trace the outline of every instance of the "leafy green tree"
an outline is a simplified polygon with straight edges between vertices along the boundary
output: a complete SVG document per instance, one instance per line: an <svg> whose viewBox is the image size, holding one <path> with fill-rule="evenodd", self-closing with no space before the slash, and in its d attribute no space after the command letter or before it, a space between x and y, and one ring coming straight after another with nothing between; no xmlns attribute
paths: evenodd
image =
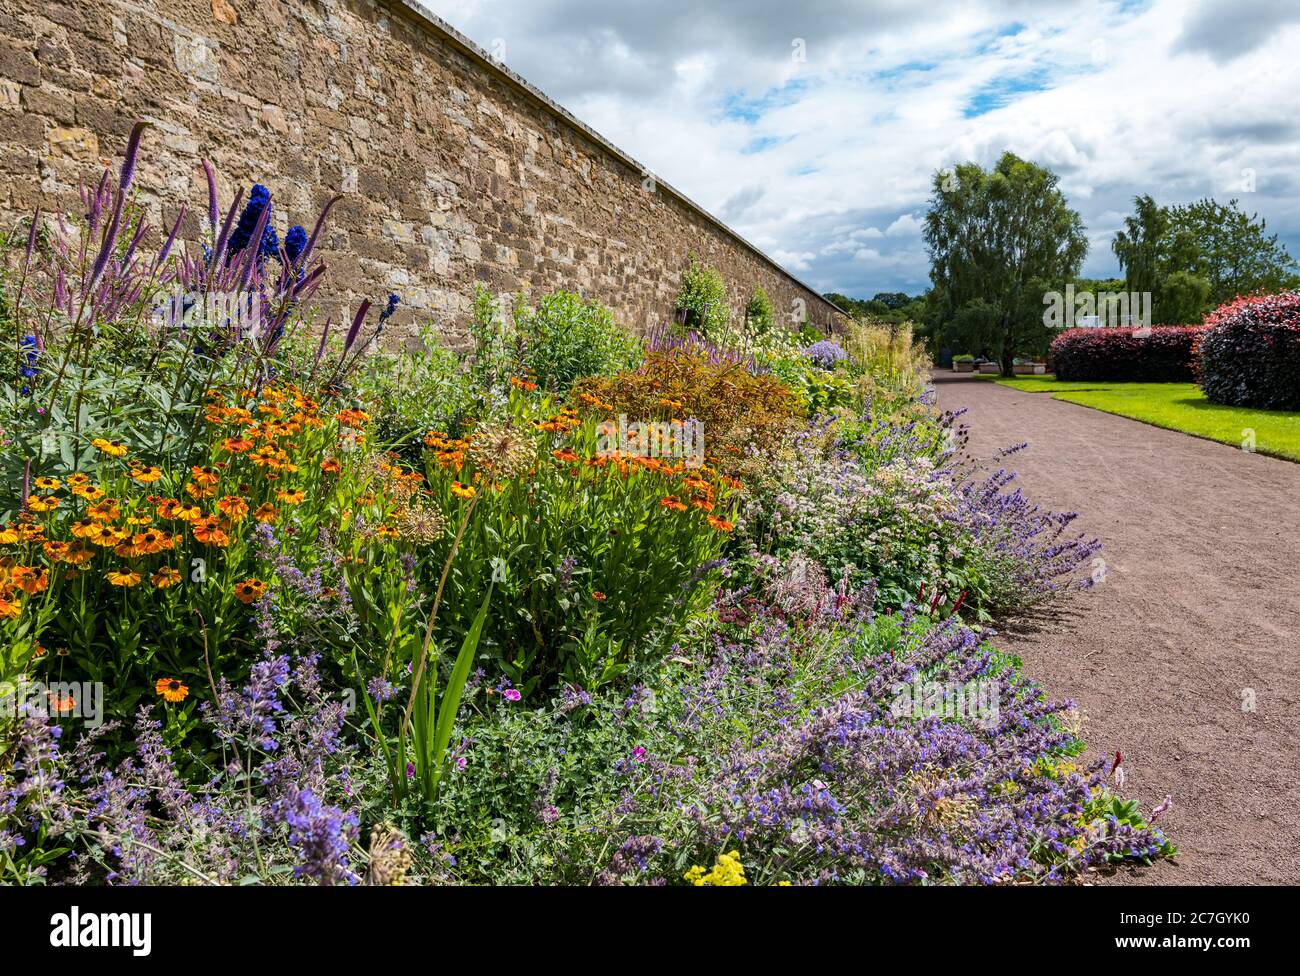
<svg viewBox="0 0 1300 976"><path fill-rule="evenodd" d="M1266 222L1256 214L1247 215L1233 198L1226 206L1206 197L1189 205L1170 207L1168 240L1162 251L1161 271L1166 275L1183 270L1209 283L1209 305L1218 305L1241 294L1280 291L1297 283L1297 265L1276 235L1266 235Z"/></svg>
<svg viewBox="0 0 1300 976"><path fill-rule="evenodd" d="M1198 324L1205 313L1211 288L1207 280L1185 271L1173 271L1164 278L1155 297L1153 319L1158 324Z"/></svg>
<svg viewBox="0 0 1300 976"><path fill-rule="evenodd" d="M1052 171L1006 152L990 171L970 162L934 176L924 235L929 250L941 336L955 345L965 337L981 345L970 350L998 357L1005 375L1010 375L1016 354L1039 352L1046 347L1048 331L1042 320L1043 286L1058 287L1077 275L1088 248L1080 214L1070 208Z"/></svg>
<svg viewBox="0 0 1300 976"><path fill-rule="evenodd" d="M1125 218L1125 229L1117 233L1112 243L1112 249L1125 275L1126 290L1139 293L1148 292L1155 296L1159 290L1161 273L1160 263L1161 249L1165 245L1170 225L1169 213L1166 208L1160 206L1148 195L1134 197L1135 214Z"/></svg>
<svg viewBox="0 0 1300 976"><path fill-rule="evenodd" d="M1134 198L1135 213L1125 219L1125 228L1116 234L1111 247L1124 271L1127 291L1152 293L1154 323L1180 324L1197 322L1211 308L1242 294L1278 291L1298 284L1297 265L1275 235L1266 235L1266 222L1255 214L1247 215L1234 199L1225 204L1206 198L1184 206L1160 207L1148 194Z"/></svg>
<svg viewBox="0 0 1300 976"><path fill-rule="evenodd" d="M910 296L902 292L878 292L873 297L872 301L882 303L888 310L897 310L901 309L911 301Z"/></svg>

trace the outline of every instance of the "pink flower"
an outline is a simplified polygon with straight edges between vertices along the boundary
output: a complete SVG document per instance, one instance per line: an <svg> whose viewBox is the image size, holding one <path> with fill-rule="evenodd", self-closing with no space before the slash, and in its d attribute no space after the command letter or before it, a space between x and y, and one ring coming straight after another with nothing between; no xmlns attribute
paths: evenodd
<svg viewBox="0 0 1300 976"><path fill-rule="evenodd" d="M635 762L642 762L646 757L647 751L643 746L638 746L634 748L631 759Z"/></svg>
<svg viewBox="0 0 1300 976"><path fill-rule="evenodd" d="M516 689L511 688L505 690L502 694L505 699L512 702L516 702L522 699L521 693Z"/></svg>
<svg viewBox="0 0 1300 976"><path fill-rule="evenodd" d="M1172 795L1167 795L1162 803L1161 803L1154 809L1148 822L1152 825L1172 807Z"/></svg>

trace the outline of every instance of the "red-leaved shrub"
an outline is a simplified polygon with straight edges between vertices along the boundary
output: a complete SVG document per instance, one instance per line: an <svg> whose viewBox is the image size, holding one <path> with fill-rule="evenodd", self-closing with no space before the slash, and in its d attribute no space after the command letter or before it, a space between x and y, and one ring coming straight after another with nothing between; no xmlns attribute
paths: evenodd
<svg viewBox="0 0 1300 976"><path fill-rule="evenodd" d="M1207 330L1200 343L1198 380L1208 399L1216 403L1278 410L1300 410L1300 292L1288 292L1271 295L1239 298L1216 309L1206 320Z"/></svg>
<svg viewBox="0 0 1300 976"><path fill-rule="evenodd" d="M1193 361L1194 346L1206 329L1201 326L1159 326L1144 330L1106 327L1069 329L1058 335L1051 345L1051 355L1057 380L1090 381L1190 382L1195 379Z"/></svg>

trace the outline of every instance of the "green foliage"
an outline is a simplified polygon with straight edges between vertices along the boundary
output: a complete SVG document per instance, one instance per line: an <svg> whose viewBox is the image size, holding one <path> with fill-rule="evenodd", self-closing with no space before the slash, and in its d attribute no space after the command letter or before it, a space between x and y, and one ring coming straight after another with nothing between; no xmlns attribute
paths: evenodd
<svg viewBox="0 0 1300 976"><path fill-rule="evenodd" d="M440 343L432 326L427 324L412 347L396 351L380 351L364 360L354 379L353 391L372 408L376 435L384 446L413 461L419 457L421 437L430 429L442 429L459 432L486 407L486 392L479 385L473 368L454 352Z"/></svg>
<svg viewBox="0 0 1300 976"><path fill-rule="evenodd" d="M975 349L999 360L1009 376L1015 355L1040 353L1049 339L1042 318L1041 295L1075 276L1088 250L1081 218L1057 187L1058 178L1050 171L1007 152L990 172L973 163L959 165L953 173L936 172L924 233L931 260L931 277L935 286L940 342L956 347L962 344L951 337L977 336L983 348Z"/></svg>
<svg viewBox="0 0 1300 976"><path fill-rule="evenodd" d="M1208 305L1211 286L1208 281L1189 272L1180 270L1171 272L1163 278L1153 304L1153 323L1158 324L1181 324L1194 325L1200 322Z"/></svg>
<svg viewBox="0 0 1300 976"><path fill-rule="evenodd" d="M514 322L522 351L519 364L520 372L527 375L544 389L563 395L577 379L588 376L607 375L639 366L642 356L642 346L635 338L617 326L610 309L596 301L585 301L575 293L560 290L544 297L533 307L521 301L515 307Z"/></svg>
<svg viewBox="0 0 1300 976"><path fill-rule="evenodd" d="M1266 222L1255 214L1247 215L1234 199L1225 205L1208 198L1169 209L1169 236L1162 249L1162 278L1176 271L1185 271L1209 283L1208 306L1214 306L1229 301L1237 295L1278 291L1297 282L1297 265L1277 236L1266 234Z"/></svg>
<svg viewBox="0 0 1300 976"><path fill-rule="evenodd" d="M1126 290L1139 293L1148 292L1154 296L1159 290L1162 275L1161 251L1169 230L1169 215L1167 210L1157 205L1150 195L1134 197L1135 214L1125 218L1125 229L1117 233L1112 243L1112 250L1125 274ZM1160 319L1175 324L1184 324L1172 319Z"/></svg>
<svg viewBox="0 0 1300 976"><path fill-rule="evenodd" d="M569 680L594 688L613 679L633 664L654 657L710 595L714 576L698 569L720 555L726 539L726 525L708 520L731 518L730 489L706 471L648 457L626 458L608 452L596 414L581 422L570 412L556 413L547 397L514 389L506 419L478 425L465 444L430 435L424 475L435 504L451 514L476 504L447 577L444 616L439 622L438 637L445 642L467 632L472 614L495 578L497 607L486 623L479 655L529 693ZM439 566L455 541L444 538L430 548L429 564Z"/></svg>
<svg viewBox="0 0 1300 976"><path fill-rule="evenodd" d="M1207 197L1186 205L1161 207L1148 194L1134 198L1135 213L1125 219L1125 229L1117 233L1111 246L1124 271L1127 291L1151 293L1154 299L1153 322L1157 324L1197 324L1209 309L1240 295L1272 292L1294 286L1299 280L1296 263L1276 234L1266 235L1266 222L1256 214L1247 215L1233 198L1225 205Z"/></svg>
<svg viewBox="0 0 1300 976"><path fill-rule="evenodd" d="M712 338L726 329L730 316L726 303L726 288L721 274L713 268L700 264L692 254L689 259L689 265L682 278L681 289L675 301L675 308L682 317L684 326L707 339Z"/></svg>
<svg viewBox="0 0 1300 976"><path fill-rule="evenodd" d="M771 301L763 287L757 287L746 306L745 320L746 328L751 334L762 336L769 332L773 325L774 309Z"/></svg>

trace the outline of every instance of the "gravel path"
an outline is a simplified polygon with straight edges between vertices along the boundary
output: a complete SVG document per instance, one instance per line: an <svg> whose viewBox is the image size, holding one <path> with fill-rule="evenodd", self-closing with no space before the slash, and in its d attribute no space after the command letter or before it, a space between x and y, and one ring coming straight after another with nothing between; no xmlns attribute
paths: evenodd
<svg viewBox="0 0 1300 976"><path fill-rule="evenodd" d="M986 458L999 448L1026 441L1030 448L1008 459L1028 497L1047 508L1080 512L1081 530L1101 538L1107 578L1092 591L1076 594L1057 608L1001 633L1000 644L1023 658L1027 672L1057 697L1075 698L1085 709L1090 756L1123 752L1127 795L1140 800L1147 813L1168 794L1174 802L1162 825L1181 850L1177 863L1117 873L1110 884L1295 884L1300 881L1300 499L1300 466L1051 399L1049 393L1025 393L967 376L935 371L940 407L968 409L971 454Z"/></svg>

